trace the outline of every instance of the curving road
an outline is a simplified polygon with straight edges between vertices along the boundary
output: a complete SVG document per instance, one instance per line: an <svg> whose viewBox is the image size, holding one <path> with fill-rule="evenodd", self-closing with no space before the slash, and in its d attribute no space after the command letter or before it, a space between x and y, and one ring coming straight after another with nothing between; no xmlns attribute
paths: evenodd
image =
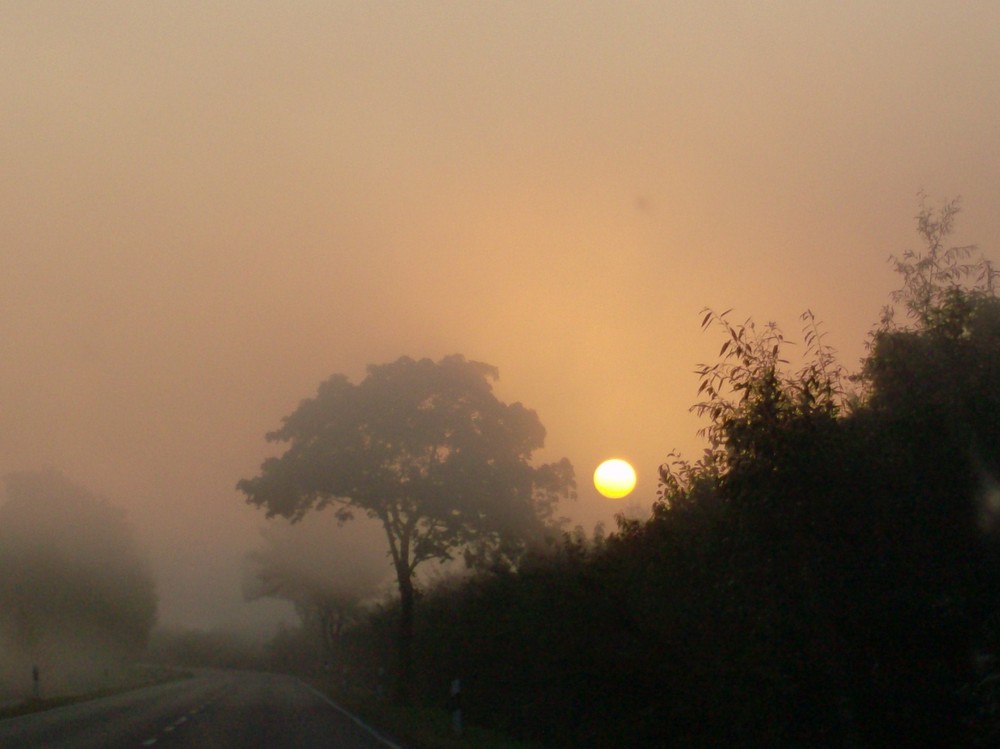
<svg viewBox="0 0 1000 749"><path fill-rule="evenodd" d="M153 686L105 698L0 721L0 748L6 749L312 749L399 749L309 686L291 676L247 672L205 671L192 678Z"/></svg>

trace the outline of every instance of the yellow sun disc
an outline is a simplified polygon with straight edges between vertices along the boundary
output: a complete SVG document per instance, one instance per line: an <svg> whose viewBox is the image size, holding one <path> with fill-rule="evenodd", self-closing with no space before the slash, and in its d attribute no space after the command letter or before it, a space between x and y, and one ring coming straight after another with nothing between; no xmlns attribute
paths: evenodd
<svg viewBox="0 0 1000 749"><path fill-rule="evenodd" d="M594 472L594 484L598 491L605 497L615 499L625 497L634 489L636 482L636 473L632 466L626 461L619 459L610 459L601 463Z"/></svg>

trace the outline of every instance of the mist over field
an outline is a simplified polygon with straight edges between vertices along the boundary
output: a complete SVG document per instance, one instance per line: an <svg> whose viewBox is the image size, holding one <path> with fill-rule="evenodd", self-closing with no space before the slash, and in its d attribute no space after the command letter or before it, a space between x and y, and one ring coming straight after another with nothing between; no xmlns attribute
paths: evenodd
<svg viewBox="0 0 1000 749"><path fill-rule="evenodd" d="M658 495L660 467L674 450L694 461L704 453L696 368L719 358L721 339L700 329L705 309L781 325L796 363L808 349L799 315L812 309L839 361L854 373L868 354L866 339L900 278L886 258L920 246L914 215L961 196L951 245L977 244L985 260L1000 260L1000 5L899 2L837 4L684 2L579 3L287 2L56 3L0 1L0 204L0 315L8 347L0 371L0 475L7 477L0 524L0 692L29 690L31 666L59 663L65 688L94 687L153 640L153 652L218 653L220 641L241 643L228 662L269 663L289 653L324 659L295 640L300 626L331 646L361 611L391 612L399 566L386 544L386 523L361 511L339 524L333 505L309 511L300 523L270 517L266 482L241 490L290 444L266 439L334 374L361 384L372 365L462 357L498 369L492 392L505 404L522 403L545 426L542 446L531 442L533 465L573 465L576 497L552 510L585 541L598 522L613 530L617 513L644 520ZM605 500L590 484L593 468L610 456L630 460L639 481L627 500ZM436 564L438 536L423 547L417 590L463 563ZM458 627L445 604L428 611ZM570 489L549 475L552 496Z"/></svg>

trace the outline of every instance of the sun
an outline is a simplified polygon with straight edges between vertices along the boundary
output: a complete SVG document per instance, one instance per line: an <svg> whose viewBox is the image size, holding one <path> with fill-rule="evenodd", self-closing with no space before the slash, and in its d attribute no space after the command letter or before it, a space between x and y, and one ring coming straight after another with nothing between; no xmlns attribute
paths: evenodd
<svg viewBox="0 0 1000 749"><path fill-rule="evenodd" d="M624 460L615 458L604 461L597 468L594 473L594 484L598 491L607 498L616 499L627 496L634 488L636 483L636 473L633 467Z"/></svg>

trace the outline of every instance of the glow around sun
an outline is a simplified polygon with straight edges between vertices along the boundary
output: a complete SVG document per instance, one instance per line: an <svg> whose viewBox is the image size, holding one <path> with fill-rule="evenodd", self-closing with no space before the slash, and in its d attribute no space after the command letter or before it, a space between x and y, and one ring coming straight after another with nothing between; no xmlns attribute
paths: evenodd
<svg viewBox="0 0 1000 749"><path fill-rule="evenodd" d="M636 472L629 463L621 459L610 459L601 463L594 472L594 484L598 491L607 498L616 499L627 496L634 488L636 483Z"/></svg>

